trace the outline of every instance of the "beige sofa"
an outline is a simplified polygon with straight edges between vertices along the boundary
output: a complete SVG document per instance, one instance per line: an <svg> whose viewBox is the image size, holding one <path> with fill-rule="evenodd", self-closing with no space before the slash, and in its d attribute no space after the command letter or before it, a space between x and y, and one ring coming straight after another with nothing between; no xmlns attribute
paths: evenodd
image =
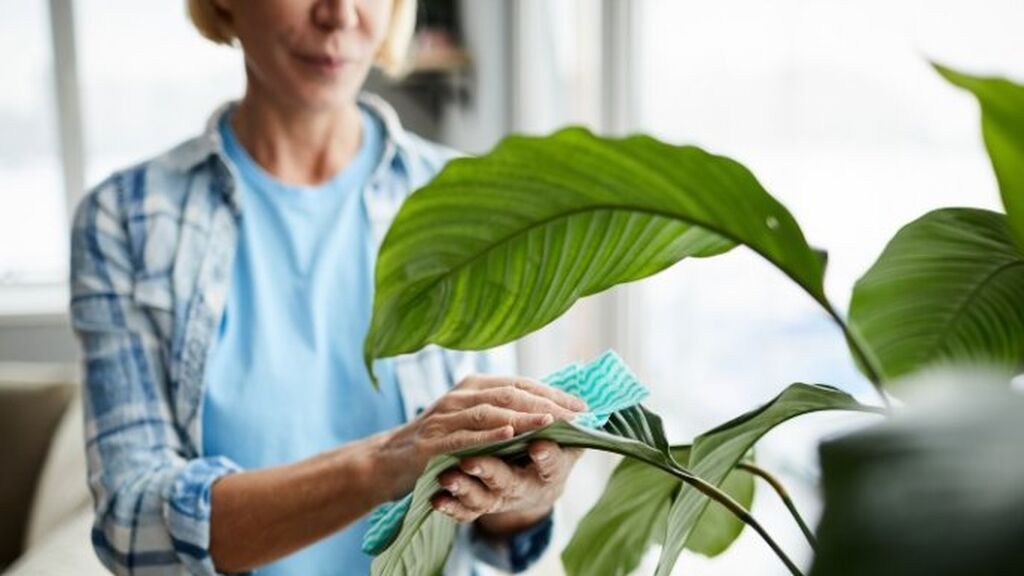
<svg viewBox="0 0 1024 576"><path fill-rule="evenodd" d="M82 410L75 369L69 366L32 364L0 364L0 434L9 440L4 446L3 471L0 475L0 571L9 576L74 574L84 576L108 574L93 554L89 535L92 516L91 501L86 482Z"/></svg>

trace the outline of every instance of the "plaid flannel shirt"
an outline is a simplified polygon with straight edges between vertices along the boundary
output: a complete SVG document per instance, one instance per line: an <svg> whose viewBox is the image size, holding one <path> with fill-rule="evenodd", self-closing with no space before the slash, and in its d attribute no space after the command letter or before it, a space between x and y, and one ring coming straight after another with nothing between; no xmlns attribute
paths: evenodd
<svg viewBox="0 0 1024 576"><path fill-rule="evenodd" d="M217 574L209 553L211 485L219 478L241 469L225 457L205 457L201 452L204 361L228 293L231 264L237 246L238 220L242 211L235 185L237 178L225 155L216 126L227 105L213 114L204 133L149 161L116 173L89 193L76 210L72 231L71 320L84 352L84 386L88 479L96 510L91 540L101 561L117 574ZM373 236L368 248L376 250L405 196L434 176L454 153L403 130L393 110L379 98L363 94L361 101L384 120L386 135L385 153L363 193ZM433 347L392 360L409 420L466 374L511 368L509 349L467 354ZM502 544L485 543L464 526L445 573L469 574L477 558L505 570L521 571L543 552L550 538L550 520Z"/></svg>

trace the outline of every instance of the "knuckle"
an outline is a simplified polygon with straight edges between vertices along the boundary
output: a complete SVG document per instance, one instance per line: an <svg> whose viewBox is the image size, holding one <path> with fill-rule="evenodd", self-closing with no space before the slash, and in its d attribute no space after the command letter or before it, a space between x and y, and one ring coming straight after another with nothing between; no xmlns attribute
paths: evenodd
<svg viewBox="0 0 1024 576"><path fill-rule="evenodd" d="M473 409L470 414L471 423L478 425L483 425L487 421L489 413L488 405L482 404Z"/></svg>
<svg viewBox="0 0 1024 576"><path fill-rule="evenodd" d="M445 427L436 416L428 416L424 421L421 430L421 436L427 438L435 438L445 436Z"/></svg>
<svg viewBox="0 0 1024 576"><path fill-rule="evenodd" d="M499 388L495 395L495 401L498 406L509 407L515 402L517 395L517 389L509 386Z"/></svg>
<svg viewBox="0 0 1024 576"><path fill-rule="evenodd" d="M542 469L544 468L538 470L537 475L539 480L543 483L548 484L552 483L555 477L555 471L548 469Z"/></svg>
<svg viewBox="0 0 1024 576"><path fill-rule="evenodd" d="M437 445L442 452L450 452L456 450L461 447L460 444L460 437L457 435L450 434L442 437L437 440Z"/></svg>

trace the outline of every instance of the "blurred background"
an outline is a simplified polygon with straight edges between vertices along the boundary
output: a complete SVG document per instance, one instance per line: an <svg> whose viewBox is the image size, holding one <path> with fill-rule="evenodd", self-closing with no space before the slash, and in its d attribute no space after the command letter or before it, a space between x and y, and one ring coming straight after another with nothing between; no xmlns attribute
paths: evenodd
<svg viewBox="0 0 1024 576"><path fill-rule="evenodd" d="M901 225L935 207L949 206L999 207L995 181L981 142L975 100L944 83L929 66L930 59L975 73L1024 78L1023 3L1017 0L488 0L422 1L414 71L400 82L373 77L367 87L389 99L411 130L469 153L485 152L508 132L546 133L566 124L581 124L608 135L645 132L670 142L696 144L744 162L794 214L813 245L829 251L828 295L844 309L853 284ZM70 546L88 550L80 417L75 412L77 348L67 320L68 220L79 197L112 171L154 155L201 131L216 105L241 95L244 80L239 51L205 42L188 23L182 0L0 0L0 430L13 439L0 448L0 567L48 556L56 573L78 573ZM654 391L649 404L666 419L671 441L688 442L694 435L770 398L792 381L829 383L874 402L870 388L852 365L841 335L815 304L773 268L741 248L722 258L684 262L658 276L582 302L567 315L518 345L521 372L537 378L571 360L586 360L614 347ZM762 441L757 458L791 487L798 505L812 519L818 516L816 445L820 440L870 421L862 417L816 416L785 425ZM533 574L561 574L557 555L577 520L596 499L615 460L589 454L578 468L562 507L556 545ZM687 554L678 564L678 574L786 574L772 553L750 531L715 561ZM811 553L782 506L765 490L760 490L753 511L804 564ZM653 556L640 573L653 570Z"/></svg>

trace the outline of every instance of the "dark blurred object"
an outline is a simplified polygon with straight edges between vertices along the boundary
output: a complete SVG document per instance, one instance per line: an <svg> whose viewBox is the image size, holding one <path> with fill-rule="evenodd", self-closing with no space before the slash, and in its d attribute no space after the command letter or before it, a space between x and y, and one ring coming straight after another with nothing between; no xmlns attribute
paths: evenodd
<svg viewBox="0 0 1024 576"><path fill-rule="evenodd" d="M825 510L818 534L820 545L811 576L1007 576L1024 574L1024 396L1005 390L976 389L973 397L948 398L937 404L917 407L878 427L824 444L821 449Z"/></svg>
<svg viewBox="0 0 1024 576"><path fill-rule="evenodd" d="M449 31L455 41L460 40L460 22L458 8L455 0L424 0L419 3L419 12L417 16L417 30L428 29L439 29Z"/></svg>
<svg viewBox="0 0 1024 576"><path fill-rule="evenodd" d="M394 83L394 87L404 92L421 106L428 115L435 120L439 119L445 106L450 103L465 105L469 103L471 95L471 57L463 45L458 3L453 0L429 0L420 2L415 34L412 43L410 67L406 75Z"/></svg>
<svg viewBox="0 0 1024 576"><path fill-rule="evenodd" d="M42 465L50 445L51 436L74 391L64 374L54 371L43 371L27 365L5 364L0 372L0 437L4 441L0 459L0 571L22 553L27 519Z"/></svg>

